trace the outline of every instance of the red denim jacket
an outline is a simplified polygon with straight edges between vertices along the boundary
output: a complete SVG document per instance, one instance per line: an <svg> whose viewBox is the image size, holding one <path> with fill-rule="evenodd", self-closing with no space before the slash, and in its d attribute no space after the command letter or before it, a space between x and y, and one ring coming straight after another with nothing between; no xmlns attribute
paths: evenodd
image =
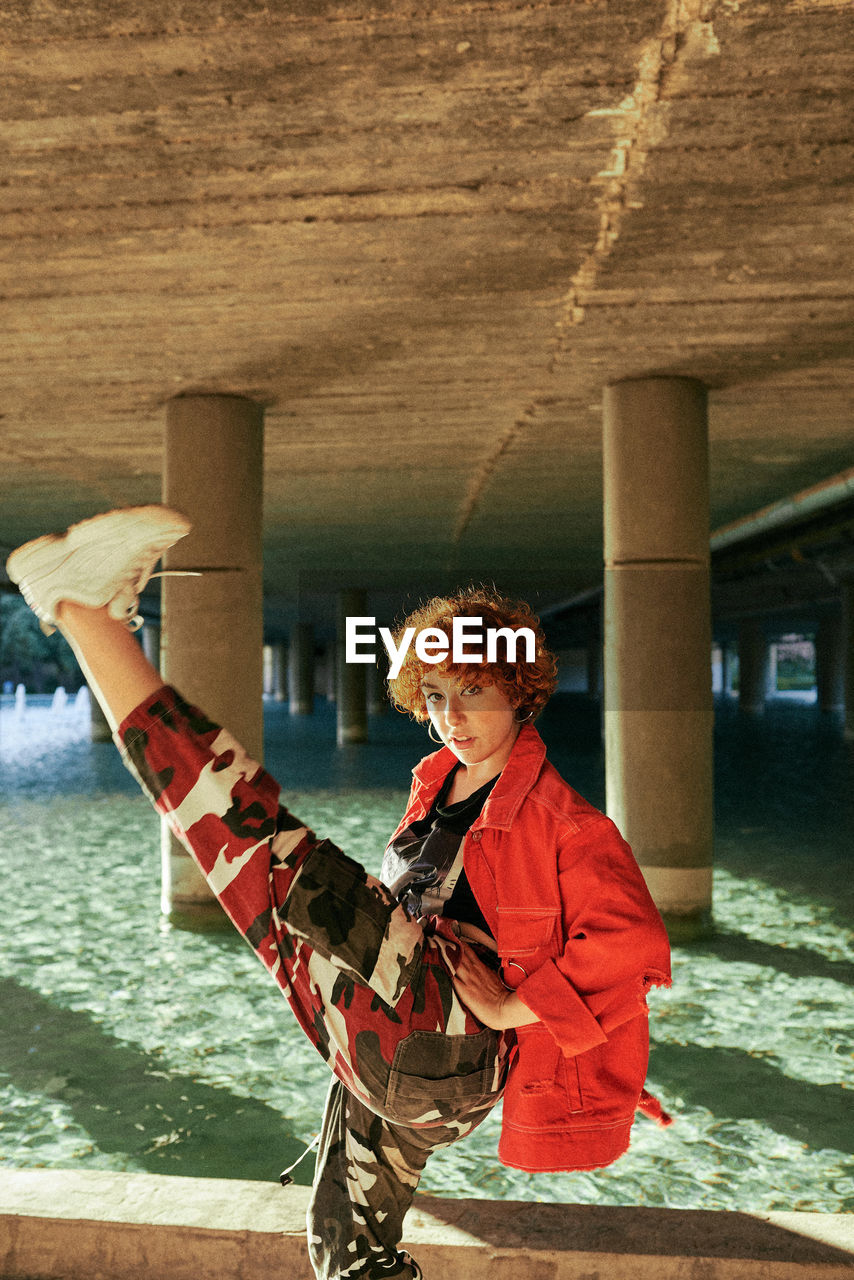
<svg viewBox="0 0 854 1280"><path fill-rule="evenodd" d="M545 746L534 727L523 726L500 777L465 840L464 859L469 882L498 945L503 979L542 1021L517 1030L517 1045L505 1092L499 1159L506 1165L530 1171L565 1171L603 1167L626 1151L649 1060L646 993L652 985L669 984L669 948L666 932L631 851L612 822L569 787L545 758ZM417 765L407 810L397 831L426 813L456 757L444 747Z"/></svg>

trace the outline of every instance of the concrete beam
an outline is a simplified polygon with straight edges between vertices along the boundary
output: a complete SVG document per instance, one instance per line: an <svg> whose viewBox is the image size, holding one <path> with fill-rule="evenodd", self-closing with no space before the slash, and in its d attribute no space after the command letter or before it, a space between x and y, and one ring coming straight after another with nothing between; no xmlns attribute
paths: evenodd
<svg viewBox="0 0 854 1280"><path fill-rule="evenodd" d="M455 1199L419 1196L407 1218L403 1244L413 1252L427 1276L489 1280L705 1280L842 1280L850 1277L854 1258L854 1221L845 1216L794 1212L760 1214ZM74 1170L9 1170L0 1174L0 1272L5 1280L128 1280L260 1280L281 1274L292 1280L312 1280L305 1242L305 1213L310 1189L253 1182Z"/></svg>

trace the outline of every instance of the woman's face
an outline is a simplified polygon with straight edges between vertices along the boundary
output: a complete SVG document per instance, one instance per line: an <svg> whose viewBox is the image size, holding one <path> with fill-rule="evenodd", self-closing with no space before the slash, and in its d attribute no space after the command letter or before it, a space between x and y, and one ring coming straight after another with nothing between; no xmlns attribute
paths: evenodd
<svg viewBox="0 0 854 1280"><path fill-rule="evenodd" d="M503 692L495 684L475 686L456 678L444 676L439 671L426 673L421 685L430 719L444 742L473 775L485 781L499 773L506 763L520 728L515 718L513 707Z"/></svg>

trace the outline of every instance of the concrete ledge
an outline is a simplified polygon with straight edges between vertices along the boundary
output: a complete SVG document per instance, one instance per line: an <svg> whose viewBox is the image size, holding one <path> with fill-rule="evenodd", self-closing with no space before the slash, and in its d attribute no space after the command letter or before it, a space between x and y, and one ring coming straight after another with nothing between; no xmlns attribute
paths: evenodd
<svg viewBox="0 0 854 1280"><path fill-rule="evenodd" d="M408 1218L404 1241L419 1260L429 1280L718 1280L850 1280L854 1269L854 1220L834 1215L802 1213L751 1214L450 1199L420 1196ZM274 1274L293 1280L312 1280L303 1236L308 1189L253 1182L103 1172L9 1170L0 1174L0 1275L5 1280L199 1280L267 1280Z"/></svg>

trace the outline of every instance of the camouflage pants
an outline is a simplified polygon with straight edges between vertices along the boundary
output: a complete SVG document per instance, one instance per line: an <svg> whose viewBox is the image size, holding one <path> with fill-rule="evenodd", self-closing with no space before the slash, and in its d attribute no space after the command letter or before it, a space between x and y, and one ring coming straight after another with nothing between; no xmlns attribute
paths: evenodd
<svg viewBox="0 0 854 1280"><path fill-rule="evenodd" d="M126 763L199 865L222 906L280 986L298 1022L335 1074L324 1118L308 1227L309 1253L318 1280L370 1280L416 1274L398 1249L403 1220L429 1153L471 1132L502 1094L512 1039L483 1027L458 1000L451 978L460 947L446 921L427 931L404 911L382 884L332 844L317 837L279 804L279 786L228 733L165 687L129 715L115 736Z"/></svg>

